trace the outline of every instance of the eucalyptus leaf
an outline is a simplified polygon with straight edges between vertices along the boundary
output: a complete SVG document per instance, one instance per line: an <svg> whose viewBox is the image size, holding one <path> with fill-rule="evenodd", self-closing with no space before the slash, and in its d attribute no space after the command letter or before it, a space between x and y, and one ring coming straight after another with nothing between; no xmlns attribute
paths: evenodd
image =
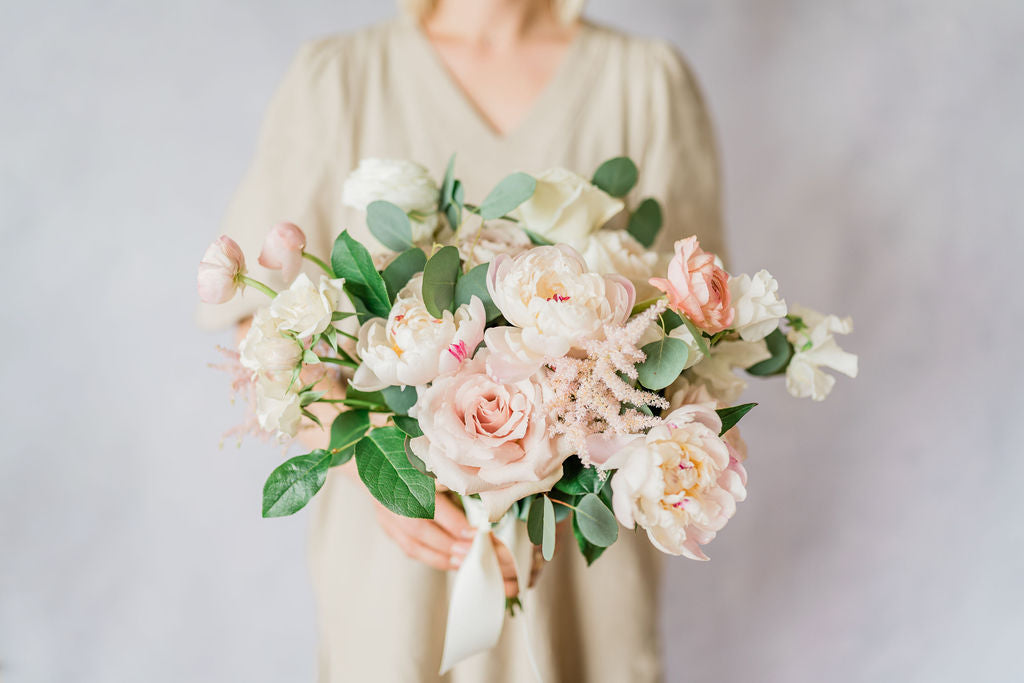
<svg viewBox="0 0 1024 683"><path fill-rule="evenodd" d="M303 508L322 487L326 479L327 472L332 456L327 450L319 449L308 454L297 456L286 461L272 472L263 487L262 514L263 518L288 516Z"/></svg>
<svg viewBox="0 0 1024 683"><path fill-rule="evenodd" d="M749 403L716 410L722 422L722 427L719 436L723 435L740 421L757 403Z"/></svg>
<svg viewBox="0 0 1024 683"><path fill-rule="evenodd" d="M674 311L667 309L661 314L661 322L666 333L684 324L683 319Z"/></svg>
<svg viewBox="0 0 1024 683"><path fill-rule="evenodd" d="M420 248L411 248L401 253L385 267L381 274L390 300L394 302L398 293L415 275L423 270L427 260L426 254Z"/></svg>
<svg viewBox="0 0 1024 683"><path fill-rule="evenodd" d="M370 426L369 414L368 410L350 410L340 413L334 420L331 426L329 448L332 458L330 462L331 468L345 463L354 456L356 443L363 438Z"/></svg>
<svg viewBox="0 0 1024 683"><path fill-rule="evenodd" d="M535 545L541 546L543 558L549 562L554 553L556 530L556 526L554 506L550 498L546 496L537 496L530 506L527 522L527 529L530 540Z"/></svg>
<svg viewBox="0 0 1024 683"><path fill-rule="evenodd" d="M646 248L652 247L663 224L662 210L658 201L652 198L645 198L632 213L629 220L627 230L632 236Z"/></svg>
<svg viewBox="0 0 1024 683"><path fill-rule="evenodd" d="M443 317L443 312L453 310L455 288L461 266L461 262L458 249L453 246L445 246L432 255L424 267L422 289L423 298L426 309L434 317L439 319Z"/></svg>
<svg viewBox="0 0 1024 683"><path fill-rule="evenodd" d="M527 530L530 541L535 545L540 545L543 543L544 523L544 510L545 506L538 500L544 496L536 496L531 504L527 520Z"/></svg>
<svg viewBox="0 0 1024 683"><path fill-rule="evenodd" d="M530 240L535 246L552 246L554 243L537 233L525 228L521 228Z"/></svg>
<svg viewBox="0 0 1024 683"><path fill-rule="evenodd" d="M418 437L423 435L423 431L420 427L417 419L411 417L400 415L393 415L392 419L397 427L407 435L413 438Z"/></svg>
<svg viewBox="0 0 1024 683"><path fill-rule="evenodd" d="M371 233L379 242L393 251L402 251L413 247L412 229L409 218L403 210L393 203L381 200L370 202L366 209L366 223Z"/></svg>
<svg viewBox="0 0 1024 683"><path fill-rule="evenodd" d="M756 376L769 376L784 373L794 353L794 349L780 328L775 328L765 339L768 351L771 353L771 357L747 368L747 372Z"/></svg>
<svg viewBox="0 0 1024 683"><path fill-rule="evenodd" d="M440 190L439 207L441 211L446 211L452 202L455 181L454 174L454 166L456 155L453 153L450 157L447 164L445 173Z"/></svg>
<svg viewBox="0 0 1024 683"><path fill-rule="evenodd" d="M376 316L386 318L391 308L391 303L383 280L378 272L366 247L350 236L347 231L343 231L335 241L331 256L331 265L336 275L346 280L345 287L361 300L369 312Z"/></svg>
<svg viewBox="0 0 1024 683"><path fill-rule="evenodd" d="M602 164L593 175L592 183L613 197L623 197L634 187L638 179L638 170L634 162L627 157L621 156L610 159Z"/></svg>
<svg viewBox="0 0 1024 683"><path fill-rule="evenodd" d="M581 533L587 541L597 546L604 547L609 546L617 540L618 530L618 523L613 513L596 494L590 493L583 496L576 505L575 516Z"/></svg>
<svg viewBox="0 0 1024 683"><path fill-rule="evenodd" d="M645 345L641 350L646 354L646 359L641 363L637 365L638 379L644 387L656 391L663 389L677 379L682 372L688 359L689 349L685 342L679 339L665 335L659 340Z"/></svg>
<svg viewBox="0 0 1024 683"><path fill-rule="evenodd" d="M417 397L417 392L416 387L412 386L401 387L395 386L390 386L381 390L381 393L387 406L398 415L407 415L410 408L416 403Z"/></svg>
<svg viewBox="0 0 1024 683"><path fill-rule="evenodd" d="M491 191L480 205L479 214L485 220L497 219L509 213L532 196L536 188L536 180L531 176L525 173L517 172L506 177Z"/></svg>
<svg viewBox="0 0 1024 683"><path fill-rule="evenodd" d="M574 517L572 524L573 532L580 550L588 566L592 565L603 553L606 547L597 546L586 540L581 532L576 518Z"/></svg>
<svg viewBox="0 0 1024 683"><path fill-rule="evenodd" d="M555 519L554 506L550 498L543 496L543 530L541 547L544 560L549 561L552 559L555 548L556 534L556 524Z"/></svg>
<svg viewBox="0 0 1024 683"><path fill-rule="evenodd" d="M486 320L489 322L501 315L500 311L494 304L487 286L487 276L489 264L480 264L472 269L467 273L458 278L455 288L454 297L454 304L456 308L464 304L469 304L473 295L479 297L485 308Z"/></svg>
<svg viewBox="0 0 1024 683"><path fill-rule="evenodd" d="M696 341L698 347L703 354L705 358L710 357L710 348L707 341L702 332L687 316L680 316L682 320Z"/></svg>
<svg viewBox="0 0 1024 683"><path fill-rule="evenodd" d="M360 478L374 497L386 507L397 514L415 518L433 518L434 512L435 484L433 480L410 463L405 449L406 435L396 427L388 426L374 429L357 443L355 457Z"/></svg>

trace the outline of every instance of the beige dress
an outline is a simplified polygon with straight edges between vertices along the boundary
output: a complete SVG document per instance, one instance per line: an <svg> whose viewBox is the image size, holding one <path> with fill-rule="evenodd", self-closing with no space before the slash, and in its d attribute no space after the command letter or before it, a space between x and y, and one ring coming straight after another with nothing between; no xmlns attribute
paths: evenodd
<svg viewBox="0 0 1024 683"><path fill-rule="evenodd" d="M478 203L494 184L512 170L538 171L560 165L589 176L601 161L625 153L638 163L641 178L631 201L653 195L663 202L666 222L658 246L667 249L674 240L696 232L708 249L722 252L718 170L707 113L691 73L668 43L629 37L601 27L585 24L525 120L505 136L495 133L467 99L417 27L406 18L304 45L271 103L254 160L230 208L223 229L250 254L250 271L272 283L277 279L253 263L266 231L275 221L292 220L307 232L310 250L325 256L342 227L373 244L361 217L341 206L341 187L346 176L363 157L406 158L420 162L440 176L450 154L457 153L457 176L464 181L467 201ZM377 526L368 494L341 473L333 473L312 507L310 554L320 633L319 676L321 681L422 681L493 682L534 680L525 654L523 620L527 620L535 654L545 681L643 682L661 679L657 615L661 556L642 533L628 532L589 569L568 536L526 599L526 613L508 621L496 648L464 662L444 678L438 678L451 576L408 559ZM207 327L224 326L251 312L261 299L252 292L225 306L200 308L199 319Z"/></svg>

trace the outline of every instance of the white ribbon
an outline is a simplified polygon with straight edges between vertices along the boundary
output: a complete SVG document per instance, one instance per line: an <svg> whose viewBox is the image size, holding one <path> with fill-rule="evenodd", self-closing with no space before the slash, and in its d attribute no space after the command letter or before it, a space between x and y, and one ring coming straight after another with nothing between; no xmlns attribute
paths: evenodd
<svg viewBox="0 0 1024 683"><path fill-rule="evenodd" d="M481 501L463 496L462 500L468 521L477 531L469 551L455 577L449 606L445 642L440 671L442 676L459 662L472 655L490 649L498 642L503 626L506 608L504 582L496 552L490 538L491 534L508 548L513 558L521 595L528 584L533 556L533 547L528 537L525 523L519 521L511 510L493 526L489 523L486 511ZM524 620L524 630L528 657L537 679L541 680L533 655L528 631Z"/></svg>

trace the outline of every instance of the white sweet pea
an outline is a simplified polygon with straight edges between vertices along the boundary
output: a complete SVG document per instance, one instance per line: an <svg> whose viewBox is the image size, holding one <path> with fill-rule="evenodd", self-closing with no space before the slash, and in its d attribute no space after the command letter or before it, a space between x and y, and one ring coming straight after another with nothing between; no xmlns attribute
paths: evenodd
<svg viewBox="0 0 1024 683"><path fill-rule="evenodd" d="M290 378L292 370L299 364L303 354L303 349L297 341L278 332L278 322L272 317L268 308L257 310L246 336L239 345L240 364L254 372L275 374L286 373Z"/></svg>
<svg viewBox="0 0 1024 683"><path fill-rule="evenodd" d="M630 280L636 289L639 301L654 297L658 291L648 281L654 274L659 257L655 252L648 250L625 230L600 230L587 237L585 249L581 253L591 271L603 274L618 274Z"/></svg>
<svg viewBox="0 0 1024 683"><path fill-rule="evenodd" d="M711 348L711 356L702 360L687 371L691 382L704 384L713 397L724 404L733 404L747 387L746 381L734 373L734 369L740 368L744 369L771 357L764 339L756 342L734 341L721 341Z"/></svg>
<svg viewBox="0 0 1024 683"><path fill-rule="evenodd" d="M778 327L779 321L786 316L787 308L785 301L778 297L778 284L768 271L761 269L752 278L747 274L731 277L728 284L735 313L732 328L738 332L743 340L752 342L763 339Z"/></svg>
<svg viewBox="0 0 1024 683"><path fill-rule="evenodd" d="M414 242L420 242L430 239L438 226L438 210L439 188L425 167L412 161L370 158L360 161L359 166L349 175L344 184L342 194L342 204L364 211L371 202L379 200L391 202L407 212L415 211L422 215L423 219L411 218Z"/></svg>
<svg viewBox="0 0 1024 683"><path fill-rule="evenodd" d="M266 431L275 433L280 440L293 437L298 430L302 416L299 397L294 385L289 389L290 378L279 380L263 375L258 375L254 381L255 397L255 412L261 428Z"/></svg>
<svg viewBox="0 0 1024 683"><path fill-rule="evenodd" d="M470 303L459 306L455 313L445 311L441 319L434 318L426 309L422 296L422 274L416 274L400 292L387 320L376 318L368 320L360 327L356 351L361 363L351 382L353 387L361 391L375 391L390 386L424 386L439 376L456 370L462 362L470 358L483 338L486 315L483 304L477 296L472 297Z"/></svg>
<svg viewBox="0 0 1024 683"><path fill-rule="evenodd" d="M319 284L314 284L305 273L300 273L289 288L279 293L273 300L270 306L270 314L275 320L279 330L292 332L301 340L307 339L324 331L331 323L332 316L345 296L342 287L344 279L330 279L325 275L320 276Z"/></svg>
<svg viewBox="0 0 1024 683"><path fill-rule="evenodd" d="M578 249L585 249L586 238L600 228L623 209L624 203L620 200L612 197L580 176L563 168L552 168L535 176L537 182L534 195L511 213L512 217L519 219L526 228L556 243L567 243Z"/></svg>
<svg viewBox="0 0 1024 683"><path fill-rule="evenodd" d="M825 400L834 385L836 378L818 369L825 366L853 378L858 375L858 356L841 349L835 341L834 334L849 334L853 328L852 319L848 317L841 319L834 315L825 315L802 306L794 306L790 314L800 319L803 324L795 326L786 334L795 351L786 372L786 386L790 394L796 397L809 397L817 401Z"/></svg>

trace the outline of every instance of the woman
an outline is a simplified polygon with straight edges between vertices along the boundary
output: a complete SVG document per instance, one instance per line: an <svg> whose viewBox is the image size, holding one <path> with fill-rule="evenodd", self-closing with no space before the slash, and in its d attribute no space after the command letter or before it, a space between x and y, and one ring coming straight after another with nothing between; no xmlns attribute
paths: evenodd
<svg viewBox="0 0 1024 683"><path fill-rule="evenodd" d="M664 251L676 239L696 232L707 249L722 254L717 165L709 121L694 80L676 53L666 43L629 37L579 20L579 0L420 0L396 20L351 34L314 41L302 48L270 105L254 162L228 213L225 229L249 253L256 252L269 225L281 220L294 221L306 231L309 251L325 254L342 226L372 244L362 218L341 206L342 182L362 157L414 159L439 174L454 151L468 201L478 201L507 172L563 166L587 175L604 159L628 154L642 169L634 199L652 195L662 200L666 219L658 248ZM440 493L436 521L406 520L376 505L354 475L333 471L312 512L311 559L321 638L319 664L321 681L437 681L452 573L468 546L461 533L469 526L459 510ZM643 535L627 532L589 569L576 550L567 547L545 566L535 589L526 595L526 613L534 652L545 681L647 681L661 679L657 626L660 554ZM497 647L462 663L441 681L532 681L520 617L507 623ZM201 312L210 325L241 320L259 303L257 297L242 297L232 304ZM306 436L307 445L322 446L326 436L320 431ZM509 594L519 590L506 563ZM273 282L274 274L256 269L257 276ZM568 547L573 537L562 535L560 543Z"/></svg>

